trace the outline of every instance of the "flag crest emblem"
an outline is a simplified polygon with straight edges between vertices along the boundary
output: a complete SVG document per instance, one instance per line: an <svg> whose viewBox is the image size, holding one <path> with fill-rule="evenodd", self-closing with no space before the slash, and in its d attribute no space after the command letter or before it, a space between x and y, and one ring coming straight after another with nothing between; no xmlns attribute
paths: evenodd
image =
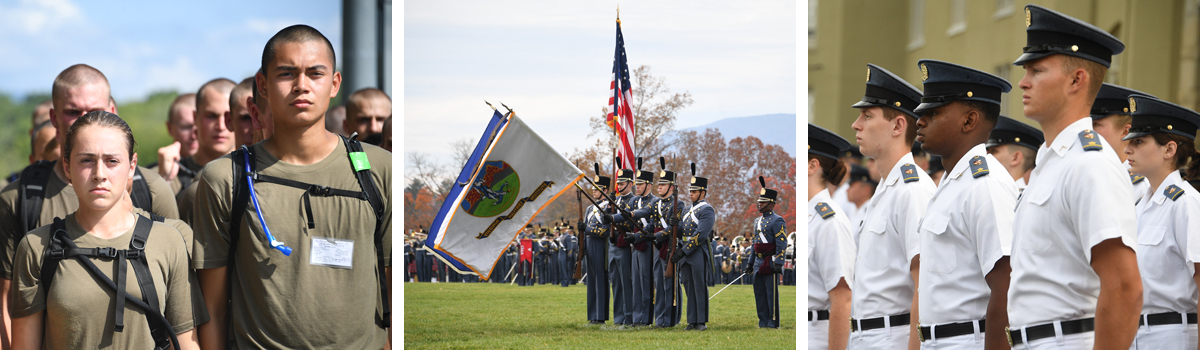
<svg viewBox="0 0 1200 350"><path fill-rule="evenodd" d="M472 183L469 191L459 206L468 214L478 217L492 217L503 213L510 208L517 198L520 190L520 180L518 174L508 163L501 160L485 162L476 181Z"/></svg>

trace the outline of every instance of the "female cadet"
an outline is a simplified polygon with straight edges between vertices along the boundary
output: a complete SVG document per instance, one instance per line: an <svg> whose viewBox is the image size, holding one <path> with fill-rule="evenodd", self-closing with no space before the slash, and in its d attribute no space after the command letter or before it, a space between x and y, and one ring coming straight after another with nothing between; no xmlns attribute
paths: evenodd
<svg viewBox="0 0 1200 350"><path fill-rule="evenodd" d="M1196 315L1198 291L1197 286L1196 263L1200 261L1200 250L1189 247L1189 241L1200 244L1200 221L1192 224L1191 220L1200 220L1200 196L1188 181L1200 180L1200 154L1196 153L1194 142L1200 114L1176 105L1147 96L1135 95L1130 97L1130 107L1133 117L1130 133L1123 139L1131 141L1125 149L1132 172L1146 177L1150 184L1148 192L1134 194L1139 197L1136 206L1138 227L1136 253L1143 286L1143 304L1139 328L1132 349L1197 349ZM1192 160L1184 172L1177 170L1184 166L1190 156Z"/></svg>
<svg viewBox="0 0 1200 350"><path fill-rule="evenodd" d="M847 140L820 127L809 124L808 175L808 255L809 259L808 286L808 320L810 349L846 349L850 330L851 291L848 283L852 280L856 253L849 220L840 207L831 198L829 192L825 190L830 183L840 183L846 174L846 166L834 155L844 153L850 146Z"/></svg>
<svg viewBox="0 0 1200 350"><path fill-rule="evenodd" d="M197 349L188 276L188 254L183 238L175 228L132 213L122 198L136 166L135 143L129 126L115 114L98 111L83 115L68 129L63 154L65 172L78 200L78 211L32 231L18 243L14 261L14 277L10 308L13 318L13 349L143 349L172 347L186 349Z"/></svg>

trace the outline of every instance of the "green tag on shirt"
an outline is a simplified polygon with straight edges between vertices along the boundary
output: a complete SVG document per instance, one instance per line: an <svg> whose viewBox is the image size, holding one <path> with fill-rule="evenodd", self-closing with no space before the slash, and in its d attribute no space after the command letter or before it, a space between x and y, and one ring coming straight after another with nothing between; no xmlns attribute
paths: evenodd
<svg viewBox="0 0 1200 350"><path fill-rule="evenodd" d="M364 152L352 152L348 154L355 171L369 170L370 166L368 158Z"/></svg>

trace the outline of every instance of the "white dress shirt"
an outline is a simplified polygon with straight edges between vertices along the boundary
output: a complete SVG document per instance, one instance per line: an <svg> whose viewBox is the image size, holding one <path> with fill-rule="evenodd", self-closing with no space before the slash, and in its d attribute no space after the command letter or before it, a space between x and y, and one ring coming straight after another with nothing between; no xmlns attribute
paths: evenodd
<svg viewBox="0 0 1200 350"><path fill-rule="evenodd" d="M920 230L920 261L919 309L920 325L931 325L971 321L985 318L991 291L985 278L999 259L1011 253L1013 209L1016 203L1017 191L1006 169L996 158L987 154L983 143L970 149L945 176L930 202Z"/></svg>
<svg viewBox="0 0 1200 350"><path fill-rule="evenodd" d="M855 228L859 246L856 263L852 297L852 318L865 319L907 313L911 310L914 288L910 270L911 259L919 253L918 225L935 190L934 181L923 171L914 165L912 153L906 153L880 183L871 199L864 207L859 228ZM916 177L916 179L906 183L904 178Z"/></svg>
<svg viewBox="0 0 1200 350"><path fill-rule="evenodd" d="M1200 261L1200 252L1189 251L1189 242L1200 240L1200 195L1192 186L1182 179L1179 171L1174 171L1152 192L1147 191L1136 206L1137 220L1137 243L1136 250L1139 269L1143 284L1143 313L1149 314L1167 312L1195 313L1197 309L1198 288L1193 279L1196 261ZM1197 223L1189 223L1190 219L1196 219ZM1177 194L1181 189L1184 194Z"/></svg>
<svg viewBox="0 0 1200 350"><path fill-rule="evenodd" d="M1091 130L1091 118L1082 118L1068 126L1055 137L1052 144L1043 144L1039 149L1029 185L1018 200L1013 225L1014 238L1011 259L1012 272L1009 293L1009 323L1013 329L1050 322L1094 317L1101 281L1090 265L1092 247L1107 239L1118 238L1126 245L1132 247L1136 244L1136 227L1133 192L1128 173L1106 141L1093 132L1085 139L1080 133ZM1103 147L1094 151L1084 151L1085 145Z"/></svg>
<svg viewBox="0 0 1200 350"><path fill-rule="evenodd" d="M848 286L852 283L856 250L851 234L850 223L836 202L832 201L827 191L821 191L808 201L808 311L830 310L829 292L844 278ZM822 203L827 204L829 210L834 213L826 218L817 208Z"/></svg>

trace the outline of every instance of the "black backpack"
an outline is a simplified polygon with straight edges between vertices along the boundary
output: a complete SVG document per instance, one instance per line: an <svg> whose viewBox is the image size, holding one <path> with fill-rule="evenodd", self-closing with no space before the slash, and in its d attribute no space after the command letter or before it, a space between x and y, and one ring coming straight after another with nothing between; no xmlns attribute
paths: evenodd
<svg viewBox="0 0 1200 350"><path fill-rule="evenodd" d="M247 207L251 199L247 176L252 177L255 182L272 183L305 190L302 198L309 229L316 228L309 199L311 195L324 196L341 196L365 200L370 204L376 217L374 240L377 259L377 272L381 294L383 311L381 319L375 321L382 327L386 328L390 327L390 310L388 289L384 267L384 254L382 225L385 219L383 200L379 191L376 187L360 142L354 139L355 133L349 138L341 137L346 149L361 191L351 191L312 184L261 174L256 171L256 158L253 150L244 145L232 153L234 179L233 200L231 211L231 224L229 232L231 236L229 266L233 265L236 247L239 237L242 218L246 213ZM246 158L248 158L250 171L247 172ZM364 167L359 166L360 162L368 166Z"/></svg>
<svg viewBox="0 0 1200 350"><path fill-rule="evenodd" d="M177 350L181 349L174 329L162 313L144 249L154 221L162 222L161 217L153 219L138 215L130 245L128 249L119 250L114 248L80 248L67 236L65 220L56 217L51 225L51 231L40 273L40 288L44 288L47 292L60 263L64 260L74 258L107 287L115 291L116 299L114 311L115 326L114 331L123 332L123 315L126 301L144 310L155 344L154 350L162 350L172 346ZM126 259L132 267L144 300L136 298L126 292ZM116 270L112 279L108 278L90 259L115 259Z"/></svg>
<svg viewBox="0 0 1200 350"><path fill-rule="evenodd" d="M51 176L56 176L53 169L57 161L38 161L22 170L19 179L18 191L19 195L14 214L18 214L25 233L41 226L40 218L45 195L45 188ZM135 170L132 187L131 199L135 207L140 208L148 212L152 212L152 198L148 184L138 166Z"/></svg>

